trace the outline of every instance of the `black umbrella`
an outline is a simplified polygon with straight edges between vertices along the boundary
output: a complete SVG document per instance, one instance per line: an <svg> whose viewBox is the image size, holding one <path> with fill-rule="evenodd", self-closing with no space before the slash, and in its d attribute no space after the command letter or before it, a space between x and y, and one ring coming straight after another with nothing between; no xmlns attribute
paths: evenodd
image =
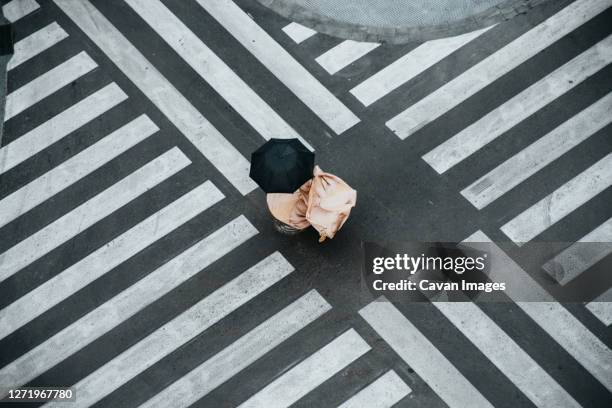
<svg viewBox="0 0 612 408"><path fill-rule="evenodd" d="M251 155L251 162L250 177L267 193L292 193L308 180L313 177L314 159L314 154L310 151L297 139L276 139L272 138Z"/></svg>

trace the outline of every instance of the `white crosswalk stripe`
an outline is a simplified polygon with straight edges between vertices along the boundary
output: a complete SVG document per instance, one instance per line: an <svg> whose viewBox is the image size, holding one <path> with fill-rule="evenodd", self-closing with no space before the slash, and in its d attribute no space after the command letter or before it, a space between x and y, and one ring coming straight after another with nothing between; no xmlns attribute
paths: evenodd
<svg viewBox="0 0 612 408"><path fill-rule="evenodd" d="M33 105L97 67L97 64L91 59L87 53L83 51L16 90L6 96L5 121L7 121Z"/></svg>
<svg viewBox="0 0 612 408"><path fill-rule="evenodd" d="M71 19L118 67L185 136L232 184L241 194L247 194L256 188L256 184L249 178L249 163L234 146L229 143L225 138L136 48L88 1L53 0Z"/></svg>
<svg viewBox="0 0 612 408"><path fill-rule="evenodd" d="M352 329L350 329L289 370L239 406L241 408L283 408L288 407L294 403L355 360L370 350L370 346Z"/></svg>
<svg viewBox="0 0 612 408"><path fill-rule="evenodd" d="M609 219L573 244L549 261L543 265L543 269L561 285L565 285L579 276L586 270L607 256L612 253L612 218Z"/></svg>
<svg viewBox="0 0 612 408"><path fill-rule="evenodd" d="M9 22L13 23L24 17L28 15L34 11L40 8L39 4L34 0L12 0L6 4L2 7L2 11L4 16Z"/></svg>
<svg viewBox="0 0 612 408"><path fill-rule="evenodd" d="M189 159L177 148L173 148L87 201L76 208L12 247L0 255L0 281L4 280L78 234L112 213L190 164ZM0 330L7 328L4 324Z"/></svg>
<svg viewBox="0 0 612 408"><path fill-rule="evenodd" d="M197 367L189 373L140 406L142 408L157 407L162 408L170 406L178 407L186 407L206 395L263 356L287 339L331 309L331 307L314 289L306 294L247 333L230 345Z"/></svg>
<svg viewBox="0 0 612 408"><path fill-rule="evenodd" d="M7 65L7 70L13 69L53 46L62 40L68 37L68 34L60 27L58 23L54 22L50 24L14 44L14 54L13 56Z"/></svg>
<svg viewBox="0 0 612 408"><path fill-rule="evenodd" d="M397 309L384 298L374 301L358 312L366 321L420 377L424 380L450 408L481 407L493 408L492 404L487 400L480 393L432 343Z"/></svg>
<svg viewBox="0 0 612 408"><path fill-rule="evenodd" d="M501 249L491 242L490 238L481 231L477 231L463 242L479 249L478 243L492 243L484 247L490 252L489 257L491 264L488 277L493 282L506 282L506 288L505 293L534 321L566 351L612 393L612 378L609 374L612 370L612 352L609 348L566 309L549 294L526 272Z"/></svg>
<svg viewBox="0 0 612 408"><path fill-rule="evenodd" d="M135 119L56 167L12 193L0 201L0 227L14 220L38 205L91 173L159 130L157 126L145 115Z"/></svg>
<svg viewBox="0 0 612 408"><path fill-rule="evenodd" d="M612 152L550 194L502 226L501 230L513 241L520 246L537 236L579 207L607 188L612 185Z"/></svg>
<svg viewBox="0 0 612 408"><path fill-rule="evenodd" d="M391 369L365 388L340 405L338 408L360 408L364 407L373 408L390 408L412 392L410 387Z"/></svg>
<svg viewBox="0 0 612 408"><path fill-rule="evenodd" d="M329 74L334 74L341 70L378 47L380 46L380 43L363 42L359 42L351 40L346 40L322 54L315 59Z"/></svg>
<svg viewBox="0 0 612 408"><path fill-rule="evenodd" d="M21 386L41 374L111 330L216 261L256 234L256 229L243 217L239 217L211 234L151 273L45 341L0 370L0 384L13 387ZM274 253L261 262L266 265L283 264L284 260L279 253ZM213 202L202 203L202 212Z"/></svg>
<svg viewBox="0 0 612 408"><path fill-rule="evenodd" d="M282 28L282 31L288 36L296 43L298 44L302 42L316 34L316 31L297 23L293 22Z"/></svg>
<svg viewBox="0 0 612 408"><path fill-rule="evenodd" d="M422 99L387 122L387 127L403 140L442 115L499 78L515 68L600 13L612 5L612 0L577 0L546 20L458 76Z"/></svg>
<svg viewBox="0 0 612 408"><path fill-rule="evenodd" d="M159 0L125 0L137 13L145 21L207 82L263 137L267 140L271 138L299 138L304 144L312 149L310 145L263 100L229 67L165 6Z"/></svg>
<svg viewBox="0 0 612 408"><path fill-rule="evenodd" d="M470 302L432 302L440 311L503 373L538 407L562 406L567 407L580 407L580 405L524 351L476 305Z"/></svg>
<svg viewBox="0 0 612 408"><path fill-rule="evenodd" d="M612 117L606 113L612 111L612 92L559 126L483 176L461 191L462 195L472 203L476 208L481 209L500 197L525 180L612 122Z"/></svg>
<svg viewBox="0 0 612 408"><path fill-rule="evenodd" d="M493 27L483 29L453 37L443 38L425 42L368 78L349 91L365 106L369 106L431 67L463 46Z"/></svg>
<svg viewBox="0 0 612 408"><path fill-rule="evenodd" d="M268 34L261 28L242 10L230 0L196 0L200 5L212 16L288 88L325 123L337 134L341 134L359 122L359 118L354 114L334 95L318 81Z"/></svg>
<svg viewBox="0 0 612 408"><path fill-rule="evenodd" d="M604 325L608 326L612 325L612 287L605 292L594 300L586 305L586 308L598 318Z"/></svg>
<svg viewBox="0 0 612 408"><path fill-rule="evenodd" d="M575 87L612 62L612 34L597 44L562 66L466 128L423 156L423 159L439 173L444 173L482 148L493 141L504 133L568 91Z"/></svg>

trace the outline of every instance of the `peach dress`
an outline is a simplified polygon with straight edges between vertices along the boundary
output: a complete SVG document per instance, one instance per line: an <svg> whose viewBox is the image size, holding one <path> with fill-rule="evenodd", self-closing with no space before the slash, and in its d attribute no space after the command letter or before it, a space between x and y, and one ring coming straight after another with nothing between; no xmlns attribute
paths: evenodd
<svg viewBox="0 0 612 408"><path fill-rule="evenodd" d="M292 194L278 193L267 194L267 204L273 216L280 221L296 229L304 229L312 225L320 234L319 242L323 242L327 238L333 238L347 219L352 208L356 203L356 191L337 176L322 171L319 167L315 166L312 179L308 181Z"/></svg>

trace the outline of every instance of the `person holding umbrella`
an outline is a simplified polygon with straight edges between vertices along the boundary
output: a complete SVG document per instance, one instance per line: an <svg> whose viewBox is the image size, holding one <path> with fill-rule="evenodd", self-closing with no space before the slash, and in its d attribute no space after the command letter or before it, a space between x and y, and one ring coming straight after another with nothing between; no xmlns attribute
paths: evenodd
<svg viewBox="0 0 612 408"><path fill-rule="evenodd" d="M289 235L295 235L312 225L319 233L321 242L328 238L332 239L347 219L356 202L356 191L338 177L322 171L319 167L314 165L314 154L310 151L297 139L271 139L252 154L250 176L267 194L267 205L273 217L277 231Z"/></svg>

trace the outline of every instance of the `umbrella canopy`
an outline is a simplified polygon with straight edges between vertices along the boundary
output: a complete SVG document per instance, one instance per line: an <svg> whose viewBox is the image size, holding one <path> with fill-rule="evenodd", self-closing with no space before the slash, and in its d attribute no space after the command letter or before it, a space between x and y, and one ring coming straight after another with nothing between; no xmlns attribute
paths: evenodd
<svg viewBox="0 0 612 408"><path fill-rule="evenodd" d="M297 139L276 139L272 138L251 155L251 162L250 177L267 193L292 193L302 186L308 180L313 177L314 159L314 154L310 151Z"/></svg>

